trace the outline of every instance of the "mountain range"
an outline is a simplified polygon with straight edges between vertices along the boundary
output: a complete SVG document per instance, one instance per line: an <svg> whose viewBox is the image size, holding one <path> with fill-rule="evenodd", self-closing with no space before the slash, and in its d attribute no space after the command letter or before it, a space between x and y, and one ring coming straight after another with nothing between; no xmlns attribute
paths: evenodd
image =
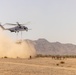
<svg viewBox="0 0 76 75"><path fill-rule="evenodd" d="M37 54L48 55L76 55L76 45L72 44L67 43L69 44L65 44L58 42L50 42L45 39L39 39L37 40L28 40L31 41L33 43L37 52Z"/></svg>

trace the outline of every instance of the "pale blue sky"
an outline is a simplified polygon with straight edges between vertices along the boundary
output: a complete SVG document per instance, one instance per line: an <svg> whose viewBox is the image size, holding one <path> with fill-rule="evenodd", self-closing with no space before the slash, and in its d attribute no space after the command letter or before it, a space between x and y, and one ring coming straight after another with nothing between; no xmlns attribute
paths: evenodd
<svg viewBox="0 0 76 75"><path fill-rule="evenodd" d="M17 21L21 23L25 23L29 21L31 21L30 25L27 25L27 27L32 28L32 30L28 32L23 32L23 38L28 39L32 39L45 38L51 42L60 41L58 42L67 43L71 43L76 44L76 0L0 0L0 22L2 22L2 24L9 22L9 23L13 23L17 22ZM11 34L11 33L7 31L7 32L11 37L16 38L16 34L14 33Z"/></svg>

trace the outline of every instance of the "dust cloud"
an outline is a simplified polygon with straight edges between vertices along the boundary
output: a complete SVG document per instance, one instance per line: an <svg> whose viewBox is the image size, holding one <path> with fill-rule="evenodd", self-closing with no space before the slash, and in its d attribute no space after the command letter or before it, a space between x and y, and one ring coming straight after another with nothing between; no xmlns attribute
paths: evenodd
<svg viewBox="0 0 76 75"><path fill-rule="evenodd" d="M13 40L8 36L4 33L4 31L0 29L0 57L4 57L15 58L19 57L20 58L26 58L35 57L36 55L36 51L34 46L33 43L28 40L23 41L21 42L17 42Z"/></svg>

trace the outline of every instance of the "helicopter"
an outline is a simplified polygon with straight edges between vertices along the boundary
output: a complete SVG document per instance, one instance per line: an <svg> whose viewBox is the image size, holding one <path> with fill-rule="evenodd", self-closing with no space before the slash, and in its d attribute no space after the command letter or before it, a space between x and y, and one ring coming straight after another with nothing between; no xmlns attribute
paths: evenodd
<svg viewBox="0 0 76 75"><path fill-rule="evenodd" d="M0 24L0 26L3 30L9 30L10 32L15 32L15 33L21 31L22 32L22 31L27 31L32 29L28 29L28 27L24 26L25 24L20 24L19 22L16 22L16 24L7 23L3 25L12 25L16 27L12 27L12 28L5 28ZM26 24L28 24L26 23ZM15 26L16 25L16 26Z"/></svg>

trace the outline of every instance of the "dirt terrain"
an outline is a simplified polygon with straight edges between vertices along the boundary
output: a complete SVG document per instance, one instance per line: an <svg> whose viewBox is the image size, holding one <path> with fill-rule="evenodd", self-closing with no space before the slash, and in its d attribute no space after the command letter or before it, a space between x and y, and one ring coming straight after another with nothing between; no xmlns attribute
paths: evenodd
<svg viewBox="0 0 76 75"><path fill-rule="evenodd" d="M44 58L38 57L40 58L27 59L23 59L19 58L15 59L11 58L0 58L0 75L76 75L76 58L72 58L62 59L61 60L57 59L53 59L50 57L46 57L48 58L42 57Z"/></svg>

